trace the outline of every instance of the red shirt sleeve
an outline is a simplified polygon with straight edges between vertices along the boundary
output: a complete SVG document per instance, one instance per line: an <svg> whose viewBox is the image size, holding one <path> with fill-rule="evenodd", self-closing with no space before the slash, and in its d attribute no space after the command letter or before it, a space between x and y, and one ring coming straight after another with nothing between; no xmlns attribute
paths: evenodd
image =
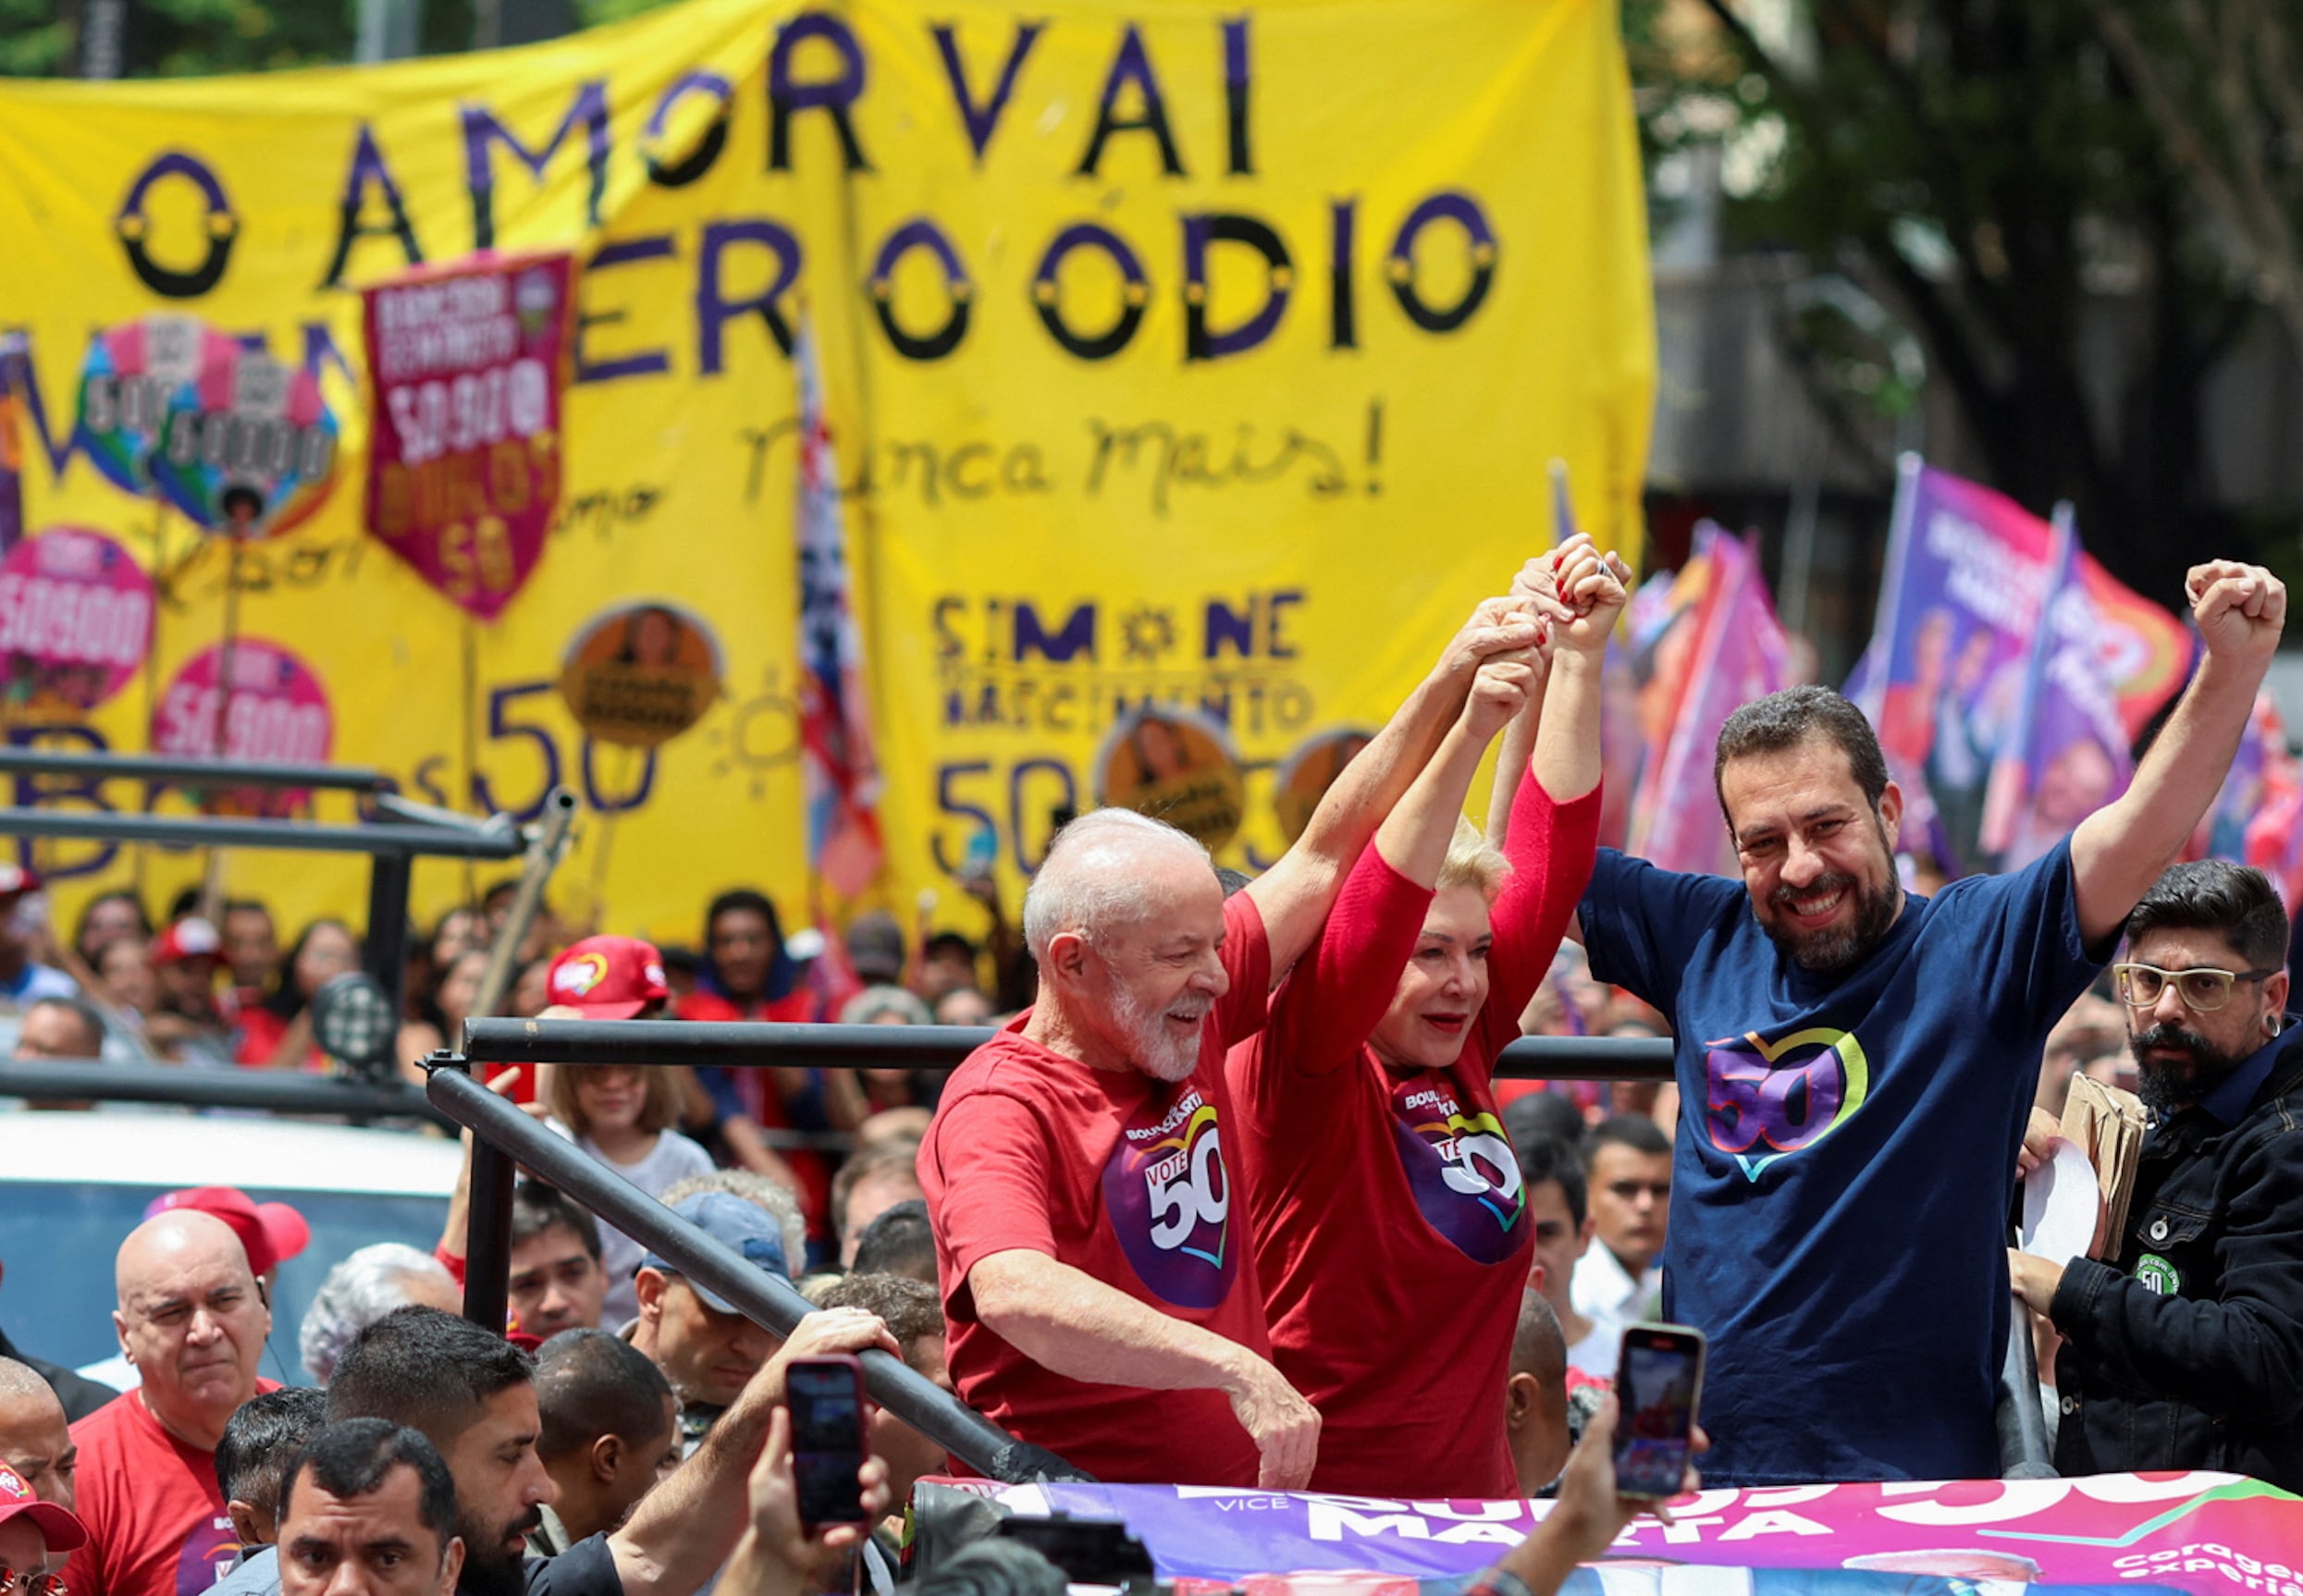
<svg viewBox="0 0 2303 1596"><path fill-rule="evenodd" d="M1494 939L1489 956L1491 988L1479 1023L1487 1061L1518 1037L1518 1019L1544 978L1589 880L1595 865L1601 801L1600 786L1563 805L1551 799L1531 768L1518 787L1504 847L1513 869L1491 913Z"/></svg>
<svg viewBox="0 0 2303 1596"><path fill-rule="evenodd" d="M1050 1171L1064 1152L1053 1144L1041 1118L1023 1103L998 1091L977 1091L943 1107L932 1142L942 1161L941 1203L931 1218L948 1251L959 1284L951 1295L953 1307L967 1303L964 1279L978 1260L1002 1251L1023 1249L1055 1257L1057 1249L1051 1215Z"/></svg>
<svg viewBox="0 0 2303 1596"><path fill-rule="evenodd" d="M1398 873L1373 845L1364 849L1344 886L1312 953L1297 964L1274 998L1265 1053L1275 1067L1311 1076L1328 1074L1353 1060L1388 1008L1404 965L1413 954L1434 892Z"/></svg>
<svg viewBox="0 0 2303 1596"><path fill-rule="evenodd" d="M1226 934L1221 956L1230 985L1217 1007L1217 1032L1224 1049L1260 1032L1268 1017L1271 991L1271 962L1268 937L1259 910L1247 891L1235 892L1223 905ZM1221 1048L1215 1056L1220 1068Z"/></svg>

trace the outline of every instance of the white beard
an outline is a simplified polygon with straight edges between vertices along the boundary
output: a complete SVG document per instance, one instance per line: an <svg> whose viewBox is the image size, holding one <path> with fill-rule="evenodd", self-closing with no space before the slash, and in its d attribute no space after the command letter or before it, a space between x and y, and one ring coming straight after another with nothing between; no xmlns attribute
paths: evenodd
<svg viewBox="0 0 2303 1596"><path fill-rule="evenodd" d="M1139 1068L1160 1080L1173 1084L1188 1078L1197 1069L1201 1050L1201 1034L1196 1031L1187 1038L1176 1038L1166 1030L1164 1012L1152 1010L1137 1000L1132 992L1115 984L1113 995L1114 1016L1128 1035Z"/></svg>

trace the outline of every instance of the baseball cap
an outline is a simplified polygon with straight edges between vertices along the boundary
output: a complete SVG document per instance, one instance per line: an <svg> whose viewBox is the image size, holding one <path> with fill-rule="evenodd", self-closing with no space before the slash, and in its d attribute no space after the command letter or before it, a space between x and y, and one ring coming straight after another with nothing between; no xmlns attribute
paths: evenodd
<svg viewBox="0 0 2303 1596"><path fill-rule="evenodd" d="M221 939L215 927L205 919L198 916L188 916L168 926L153 943L152 959L156 964L202 957L221 958Z"/></svg>
<svg viewBox="0 0 2303 1596"><path fill-rule="evenodd" d="M207 1186L170 1192L154 1200L144 1212L146 1220L174 1209L188 1209L208 1213L230 1226L242 1243L252 1273L261 1277L285 1260L300 1254L310 1242L310 1225L295 1208L281 1202L257 1204L240 1189L226 1186Z"/></svg>
<svg viewBox="0 0 2303 1596"><path fill-rule="evenodd" d="M21 1515L27 1516L40 1530L48 1553L67 1553L85 1546L90 1537L82 1523L69 1509L39 1500L29 1486L11 1467L0 1463L0 1524Z"/></svg>
<svg viewBox="0 0 2303 1596"><path fill-rule="evenodd" d="M40 878L32 871L13 861L0 861L0 899L39 890L42 885Z"/></svg>
<svg viewBox="0 0 2303 1596"><path fill-rule="evenodd" d="M893 916L881 911L861 915L846 929L845 939L849 962L858 976L869 983L892 984L900 981L906 956L906 942L903 930Z"/></svg>
<svg viewBox="0 0 2303 1596"><path fill-rule="evenodd" d="M670 996L661 957L655 946L642 939L615 936L595 936L574 943L555 958L548 976L548 999L553 1004L574 1009L583 1018L601 1020L631 1019L650 1004Z"/></svg>
<svg viewBox="0 0 2303 1596"><path fill-rule="evenodd" d="M765 1272L788 1281L790 1274L778 1222L756 1204L724 1192L705 1192L693 1194L671 1207L671 1211L733 1250ZM681 1276L708 1307L723 1314L739 1310L651 1249L644 1257L640 1266Z"/></svg>

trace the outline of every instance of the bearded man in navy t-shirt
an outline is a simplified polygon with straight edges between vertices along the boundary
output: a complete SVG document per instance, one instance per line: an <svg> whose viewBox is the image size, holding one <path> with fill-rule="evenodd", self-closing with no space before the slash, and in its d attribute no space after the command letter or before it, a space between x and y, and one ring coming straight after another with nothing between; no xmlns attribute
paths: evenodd
<svg viewBox="0 0 2303 1596"><path fill-rule="evenodd" d="M2023 871L1955 882L1929 900L1903 892L1893 861L1903 802L1861 711L1829 689L1798 687L1743 706L1721 731L1714 780L1744 879L1675 874L1604 849L1579 915L1595 976L1621 986L1672 1017L1681 1104L1665 1264L1664 1312L1712 1338L1704 1419L1716 1445L1704 1463L1706 1484L1995 1477L1994 1396L2012 1313L2003 1229L2046 1034L2109 956L2126 915L2192 833L2227 773L2284 623L2285 590L2262 569L2216 561L2190 571L2186 589L2206 651L2196 675L2124 795Z"/></svg>

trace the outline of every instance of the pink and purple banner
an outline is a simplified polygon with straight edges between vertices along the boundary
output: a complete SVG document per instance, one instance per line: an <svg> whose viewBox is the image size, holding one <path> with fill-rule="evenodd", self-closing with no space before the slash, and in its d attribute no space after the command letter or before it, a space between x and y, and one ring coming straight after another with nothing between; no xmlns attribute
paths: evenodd
<svg viewBox="0 0 2303 1596"><path fill-rule="evenodd" d="M2097 610L2078 571L2079 550L2068 507L2059 507L2051 533L2053 581L2026 656L2021 707L2002 736L1987 790L1979 845L2001 871L2020 868L2044 854L2092 813L2123 793L2133 775L2133 764L2111 676L2094 644L2100 629Z"/></svg>
<svg viewBox="0 0 2303 1596"><path fill-rule="evenodd" d="M425 270L365 290L365 324L373 426L365 504L367 530L445 597L480 620L492 620L523 588L541 559L561 488L562 400L570 331L571 258L554 253Z"/></svg>
<svg viewBox="0 0 2303 1596"><path fill-rule="evenodd" d="M2024 1585L2170 1588L2207 1596L2303 1596L2303 1499L2241 1476L2197 1472L2004 1481L1849 1483L1702 1492L1673 1505L1673 1524L1640 1518L1577 1581L1616 1596L1712 1596L1778 1591L1977 1592L2008 1596ZM991 1493L1013 1513L1121 1520L1148 1547L1163 1578L1240 1581L1264 1576L1315 1575L1305 1590L1335 1590L1335 1576L1360 1574L1424 1581L1457 1579L1491 1566L1535 1526L1550 1503L1355 1497L1186 1487L1046 1484L999 1488ZM1722 1585L1729 1572L1829 1571L1832 1580L1758 1579Z"/></svg>
<svg viewBox="0 0 2303 1596"><path fill-rule="evenodd" d="M1709 577L1694 622L1683 686L1659 752L1651 753L1633 804L1629 851L1668 870L1727 875L1740 874L1720 813L1712 774L1718 733L1734 709L1789 685L1792 671L1788 639L1775 615L1755 547L1707 522L1696 528L1695 558L1705 562Z"/></svg>
<svg viewBox="0 0 2303 1596"><path fill-rule="evenodd" d="M2124 787L2127 742L2182 681L2190 662L2189 632L2174 616L2128 591L2073 545L2066 555L2053 527L1999 493L1907 458L1903 460L1875 638L1847 691L1873 718L1890 768L1923 827L1931 824L1940 862L1952 876L2020 865ZM1995 765L2005 764L1994 836L1987 841L1985 820Z"/></svg>

